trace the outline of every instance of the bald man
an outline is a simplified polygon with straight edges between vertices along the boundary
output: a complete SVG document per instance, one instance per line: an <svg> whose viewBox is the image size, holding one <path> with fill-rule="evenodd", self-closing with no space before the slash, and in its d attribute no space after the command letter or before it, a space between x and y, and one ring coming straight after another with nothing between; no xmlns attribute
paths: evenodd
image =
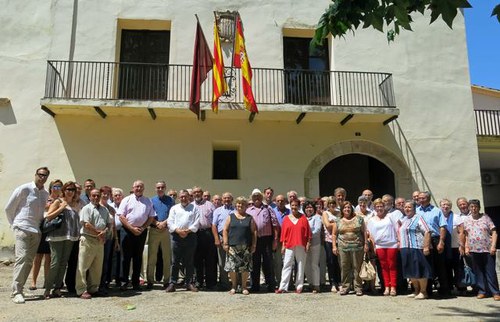
<svg viewBox="0 0 500 322"><path fill-rule="evenodd" d="M123 252L122 273L122 284L120 288L123 291L127 290L129 283L129 274L131 261L133 261L132 274L132 286L134 290L140 290L140 285L139 281L142 264L142 256L147 235L147 228L153 221L156 214L151 200L143 195L144 191L144 184L140 179L133 183L132 189L133 193L123 199L116 214L119 218L122 225L121 235L124 236L122 240L121 247Z"/></svg>

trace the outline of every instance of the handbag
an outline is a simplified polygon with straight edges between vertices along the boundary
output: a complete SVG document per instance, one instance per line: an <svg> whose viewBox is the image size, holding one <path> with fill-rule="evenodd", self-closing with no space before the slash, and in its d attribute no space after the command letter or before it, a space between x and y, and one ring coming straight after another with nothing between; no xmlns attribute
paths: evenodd
<svg viewBox="0 0 500 322"><path fill-rule="evenodd" d="M461 281L461 286L465 287L470 286L474 286L476 283L476 276L472 269L466 262L465 257L462 257L464 265L463 276L462 280Z"/></svg>
<svg viewBox="0 0 500 322"><path fill-rule="evenodd" d="M366 255L365 254L363 262L360 269L359 276L362 280L366 281L370 281L376 278L376 273L375 269L372 264L368 259Z"/></svg>
<svg viewBox="0 0 500 322"><path fill-rule="evenodd" d="M40 226L41 232L45 234L53 231L61 227L63 222L64 214L62 213L57 216L51 220L49 220L46 218L44 218Z"/></svg>

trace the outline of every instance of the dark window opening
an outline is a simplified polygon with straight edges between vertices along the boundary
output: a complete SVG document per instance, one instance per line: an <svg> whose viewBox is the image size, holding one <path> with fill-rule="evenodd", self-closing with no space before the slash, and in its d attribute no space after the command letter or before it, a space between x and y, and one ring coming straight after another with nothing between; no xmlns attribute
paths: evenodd
<svg viewBox="0 0 500 322"><path fill-rule="evenodd" d="M238 179L238 154L236 150L213 150L213 179Z"/></svg>
<svg viewBox="0 0 500 322"><path fill-rule="evenodd" d="M119 98L124 99L167 100L169 54L170 38L170 31L136 30L122 30L120 58L119 79Z"/></svg>
<svg viewBox="0 0 500 322"><path fill-rule="evenodd" d="M286 103L296 104L319 105L330 105L330 86L329 63L329 56L327 43L321 46L317 46L314 50L310 51L310 44L311 38L284 37L283 41L285 88L285 99Z"/></svg>

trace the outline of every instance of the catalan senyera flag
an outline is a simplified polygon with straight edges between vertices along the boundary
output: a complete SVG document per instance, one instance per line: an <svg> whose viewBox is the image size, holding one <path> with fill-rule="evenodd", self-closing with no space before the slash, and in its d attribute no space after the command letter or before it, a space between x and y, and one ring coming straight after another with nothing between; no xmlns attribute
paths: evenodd
<svg viewBox="0 0 500 322"><path fill-rule="evenodd" d="M234 52L234 66L241 69L242 80L242 84L244 97L244 102L245 108L249 111L253 113L258 113L258 111L251 86L252 76L252 72L249 60L246 51L245 42L241 20L240 16L237 14L236 19L235 49Z"/></svg>
<svg viewBox="0 0 500 322"><path fill-rule="evenodd" d="M228 90L228 86L226 81L224 77L224 65L222 52L221 47L219 34L216 21L214 23L214 49L213 47L214 58L212 72L213 76L212 81L213 85L212 110L216 113L218 112L218 108L219 98Z"/></svg>
<svg viewBox="0 0 500 322"><path fill-rule="evenodd" d="M197 115L198 119L200 118L200 107L201 85L206 79L209 72L213 66L213 58L198 20L197 24L195 40L192 72L190 94L190 103L189 107L191 111Z"/></svg>

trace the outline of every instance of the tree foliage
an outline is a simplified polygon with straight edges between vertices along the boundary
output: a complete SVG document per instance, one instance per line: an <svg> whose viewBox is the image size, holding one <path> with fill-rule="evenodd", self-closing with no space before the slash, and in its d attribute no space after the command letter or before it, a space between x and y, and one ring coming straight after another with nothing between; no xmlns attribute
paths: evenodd
<svg viewBox="0 0 500 322"><path fill-rule="evenodd" d="M451 28L459 9L472 7L467 0L332 0L332 2L320 19L313 40L312 44L321 44L324 38L330 33L335 37L342 37L349 31L353 32L359 27L366 28L371 27L382 32L387 28L387 39L392 42L397 34L398 35L401 29L412 30L411 25L413 21L411 15L417 12L423 15L426 11L430 12L430 23L434 23L439 17ZM491 16L496 16L500 23L500 4L493 9Z"/></svg>

